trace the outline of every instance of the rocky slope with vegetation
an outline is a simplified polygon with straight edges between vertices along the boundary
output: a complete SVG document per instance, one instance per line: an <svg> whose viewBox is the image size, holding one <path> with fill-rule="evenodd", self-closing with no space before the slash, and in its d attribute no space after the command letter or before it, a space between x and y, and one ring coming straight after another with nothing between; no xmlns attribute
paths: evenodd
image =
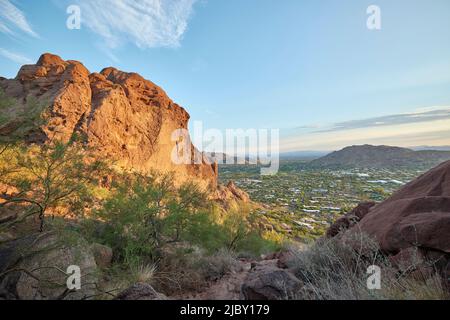
<svg viewBox="0 0 450 320"><path fill-rule="evenodd" d="M173 130L186 129L189 116L185 110L171 101L160 88L136 74L121 72L111 67L93 75L79 62L67 61L50 54L43 54L36 65L23 66L14 80L0 78L0 299L110 299L132 284L151 281L154 286L168 295L202 288L207 282L220 277L228 270L229 257L239 253L254 256L275 249L278 245L265 239L254 226L248 195L233 184L217 185L217 165L208 163L190 142L187 149L195 157L200 157L200 163L174 165L171 156L179 141L172 141ZM80 266L82 274L82 290L69 290L66 285L67 269L71 265Z"/></svg>
<svg viewBox="0 0 450 320"><path fill-rule="evenodd" d="M3 147L0 157L0 298L9 299L106 299L113 298L128 287L140 283L151 283L154 288L168 296L201 291L210 283L226 275L236 263L238 255L256 258L263 253L276 250L279 245L265 238L255 225L251 204L233 198L225 205L220 201L214 201L199 185L192 182L176 185L171 174L118 172L101 161L86 160L95 157L76 142L29 145L17 142ZM67 290L66 281L70 265L79 266L82 273L81 290ZM230 183L226 190L236 196L245 196ZM107 172L109 179L103 179Z"/></svg>
<svg viewBox="0 0 450 320"><path fill-rule="evenodd" d="M328 237L345 237L352 233L362 232L376 240L381 250L390 256L393 262L403 269L414 261L417 263L416 267L408 271L424 276L432 274L436 271L441 274L444 281L450 287L450 162L445 162L406 185L385 201L379 204L371 203L364 204L337 221L328 232Z"/></svg>
<svg viewBox="0 0 450 320"><path fill-rule="evenodd" d="M440 166L407 185L385 202L362 204L336 222L324 237L313 243L284 242L282 238L273 238L261 224L261 216L247 194L230 182L225 186L216 184L216 168L206 163L173 168L167 153L177 144L170 141L171 129L187 126L188 113L171 102L159 88L135 74L125 73L109 68L98 74L90 74L79 62L67 61L46 53L36 65L23 67L15 80L1 79L0 116L0 299L108 299L131 300L182 299L448 299L448 234L449 162ZM382 271L381 289L374 291L367 287L367 267L378 265ZM81 289L67 287L67 281L72 266L80 267ZM197 152L191 144L190 151Z"/></svg>

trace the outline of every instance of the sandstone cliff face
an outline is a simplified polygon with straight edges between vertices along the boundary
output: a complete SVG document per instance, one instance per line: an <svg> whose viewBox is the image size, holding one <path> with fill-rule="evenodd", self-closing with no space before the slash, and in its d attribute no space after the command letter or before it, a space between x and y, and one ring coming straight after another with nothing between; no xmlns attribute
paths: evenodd
<svg viewBox="0 0 450 320"><path fill-rule="evenodd" d="M189 114L181 107L172 101L161 88L135 73L126 73L113 68L107 68L98 73L91 73L78 61L65 61L56 55L43 54L36 65L23 66L15 79L0 78L0 86L8 96L15 98L25 107L28 101L33 98L49 106L46 124L41 127L39 131L29 135L29 142L44 143L51 139L68 141L75 132L83 139L85 144L94 150L101 158L114 160L123 168L145 171L175 172L175 183L180 183L190 180L200 182L203 186L215 188L217 183L217 165L209 162L193 145L189 144L192 160L199 159L196 163L177 165L170 159L177 142L172 140L172 133L178 129L187 129Z"/></svg>

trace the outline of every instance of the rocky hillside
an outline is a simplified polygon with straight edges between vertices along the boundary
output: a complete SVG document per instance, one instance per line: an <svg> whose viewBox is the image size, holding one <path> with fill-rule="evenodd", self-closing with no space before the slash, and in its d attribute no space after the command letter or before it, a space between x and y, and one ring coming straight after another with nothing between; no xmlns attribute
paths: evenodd
<svg viewBox="0 0 450 320"><path fill-rule="evenodd" d="M346 236L352 233L362 232L376 239L382 251L390 255L395 264L409 263L411 259L422 261L418 269L421 273L434 271L429 262L432 261L447 281L450 277L450 160L431 170L408 184L397 192L390 198L380 204L370 203L363 204L336 222L328 232L328 238L342 235Z"/></svg>
<svg viewBox="0 0 450 320"><path fill-rule="evenodd" d="M450 152L446 151L438 151L430 150L414 151L410 149L397 147L384 146L361 145L363 146L351 146L329 154L310 163L310 167L321 168L368 168L413 167L430 168L450 159Z"/></svg>
<svg viewBox="0 0 450 320"><path fill-rule="evenodd" d="M170 159L173 151L182 141L172 141L172 133L178 129L187 129L189 114L180 106L172 101L161 88L137 74L123 72L113 68L107 68L98 73L92 73L84 67L82 63L75 61L65 61L56 55L44 54L35 65L26 65L21 68L15 79L0 78L0 87L6 95L18 101L19 106L13 106L8 112L15 113L17 108L26 108L28 102L34 100L49 107L43 110L47 121L37 131L29 132L27 139L31 142L44 143L52 139L67 141L75 134L82 138L85 144L95 150L104 159L114 159L118 166L129 169L148 171L155 170L165 172L174 171L177 183L192 179L205 185L215 186L217 182L217 164L211 164L194 146L189 144L193 160L198 159L197 164L177 165ZM6 136L22 124L17 122L7 124L0 128L0 134Z"/></svg>

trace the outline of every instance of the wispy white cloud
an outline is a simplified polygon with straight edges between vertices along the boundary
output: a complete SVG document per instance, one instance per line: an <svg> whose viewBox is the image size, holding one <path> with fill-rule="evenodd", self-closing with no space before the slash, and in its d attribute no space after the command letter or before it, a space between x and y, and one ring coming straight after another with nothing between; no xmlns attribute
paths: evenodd
<svg viewBox="0 0 450 320"><path fill-rule="evenodd" d="M361 120L354 120L343 122L333 124L330 128L317 128L317 132L329 132L363 128L386 126L415 123L435 121L435 120L450 119L450 106L432 107L422 108L412 112L385 116L365 119Z"/></svg>
<svg viewBox="0 0 450 320"><path fill-rule="evenodd" d="M356 120L338 123L327 126L323 126L306 131L302 130L305 127L298 128L282 139L281 144L281 150L286 151L309 150L336 150L350 145L359 144L379 144L394 145L408 147L422 145L431 145L435 146L446 145L450 145L450 106L423 108L409 113L386 116L361 120Z"/></svg>
<svg viewBox="0 0 450 320"><path fill-rule="evenodd" d="M0 21L0 32L3 33L9 34L13 34L13 32L4 24Z"/></svg>
<svg viewBox="0 0 450 320"><path fill-rule="evenodd" d="M12 52L2 48L0 48L0 55L12 61L22 65L25 64L32 64L33 62L32 60L20 54Z"/></svg>
<svg viewBox="0 0 450 320"><path fill-rule="evenodd" d="M14 29L17 29L31 36L38 38L38 34L33 30L30 24L27 20L25 14L18 8L9 0L0 0L0 32L10 34L14 34Z"/></svg>
<svg viewBox="0 0 450 320"><path fill-rule="evenodd" d="M77 0L76 3L81 7L82 24L103 38L107 46L111 48L115 48L127 42L130 42L142 48L163 47L175 47L179 46L183 35L187 30L188 22L193 10L193 6L197 0L143 0L139 1L131 0Z"/></svg>

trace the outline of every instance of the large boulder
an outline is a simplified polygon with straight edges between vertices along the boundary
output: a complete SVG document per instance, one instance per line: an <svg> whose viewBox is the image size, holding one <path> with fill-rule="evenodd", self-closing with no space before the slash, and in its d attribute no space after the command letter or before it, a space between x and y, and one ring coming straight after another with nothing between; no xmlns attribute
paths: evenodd
<svg viewBox="0 0 450 320"><path fill-rule="evenodd" d="M449 281L447 274L450 263L450 160L422 175L402 188L387 200L373 207L354 223L347 226L349 230L344 234L344 238L352 234L362 232L375 239L383 252L391 256L397 256L394 260L403 259L411 252L411 248L420 250L422 256L428 261L434 262L443 276L445 281ZM336 224L326 233L331 237L338 235Z"/></svg>
<svg viewBox="0 0 450 320"><path fill-rule="evenodd" d="M294 252L291 250L283 250L278 252L267 254L269 255L262 255L262 259L266 261L276 261L276 266L281 269L288 269L289 267L289 263L295 256Z"/></svg>
<svg viewBox="0 0 450 320"><path fill-rule="evenodd" d="M69 240L53 234L34 234L21 239L14 240L0 246L0 271L3 275L0 279L0 299L39 300L70 299L87 299L97 294L97 266L93 255L87 242L79 237ZM65 274L69 266L79 266L81 273L81 289L76 291L68 290L67 281L69 274Z"/></svg>
<svg viewBox="0 0 450 320"><path fill-rule="evenodd" d="M302 282L286 269L282 269L277 266L277 260L273 260L271 261L264 261L253 266L246 279L242 285L241 290L243 299L248 300L279 300L294 299L299 291L302 287Z"/></svg>
<svg viewBox="0 0 450 320"><path fill-rule="evenodd" d="M350 212L337 220L335 223L330 226L326 233L326 237L331 238L336 236L343 231L347 230L355 225L363 218L369 213L370 209L377 204L374 202L365 202L360 204Z"/></svg>
<svg viewBox="0 0 450 320"><path fill-rule="evenodd" d="M450 161L444 163L403 187L390 198L374 207L353 229L357 229L377 239L383 251L396 254L401 250L412 246L438 250L450 254Z"/></svg>

